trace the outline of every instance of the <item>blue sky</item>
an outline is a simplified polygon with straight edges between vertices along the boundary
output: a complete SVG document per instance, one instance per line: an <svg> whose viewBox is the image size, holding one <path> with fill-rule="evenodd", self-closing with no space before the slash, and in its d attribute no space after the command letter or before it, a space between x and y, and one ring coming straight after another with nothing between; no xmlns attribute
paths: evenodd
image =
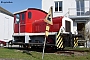
<svg viewBox="0 0 90 60"><path fill-rule="evenodd" d="M0 0L0 6L9 11L13 13L18 11L23 10L27 8L37 8L41 9L41 6L42 0ZM9 2L9 1L13 3L1 3L1 1L4 2Z"/></svg>

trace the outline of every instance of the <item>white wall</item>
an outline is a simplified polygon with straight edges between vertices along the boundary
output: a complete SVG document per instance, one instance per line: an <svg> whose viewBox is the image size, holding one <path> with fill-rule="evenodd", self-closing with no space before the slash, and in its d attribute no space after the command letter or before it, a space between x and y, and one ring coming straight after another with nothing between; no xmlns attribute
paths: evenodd
<svg viewBox="0 0 90 60"><path fill-rule="evenodd" d="M53 2L54 4L54 0L42 0L42 10L46 11L47 13L52 5L53 6L54 6Z"/></svg>
<svg viewBox="0 0 90 60"><path fill-rule="evenodd" d="M70 1L66 0L62 0L63 2L63 11L61 12L55 12L55 9L54 11L54 16L60 16L69 15L67 14L69 10L67 9L71 8L75 8L76 6L75 0L68 0ZM55 6L53 7L55 8ZM59 1L60 1L61 0L59 0Z"/></svg>
<svg viewBox="0 0 90 60"><path fill-rule="evenodd" d="M14 17L12 17L8 15L4 14L0 12L0 40L3 40L7 42L10 40L12 40L13 28Z"/></svg>
<svg viewBox="0 0 90 60"><path fill-rule="evenodd" d="M68 8L76 8L76 5L75 0L68 0L70 1L67 0L42 0L42 10L46 11L47 13L49 10L50 6L53 6L53 15L54 17L58 16L62 16L66 14L68 12ZM55 12L55 10L54 1L63 1L63 11L61 12Z"/></svg>
<svg viewBox="0 0 90 60"><path fill-rule="evenodd" d="M76 0L68 0L70 1L66 0L42 0L42 10L43 10L47 12L49 11L50 6L53 6L53 15L54 17L58 16L62 16L67 15L65 16L69 15L66 13L69 11L69 14L72 15L76 15ZM63 1L63 11L61 12L55 12L55 6L54 2L57 1ZM85 0L84 4L85 2L85 11L89 11L90 4L89 0ZM69 10L69 9L70 9L71 10Z"/></svg>

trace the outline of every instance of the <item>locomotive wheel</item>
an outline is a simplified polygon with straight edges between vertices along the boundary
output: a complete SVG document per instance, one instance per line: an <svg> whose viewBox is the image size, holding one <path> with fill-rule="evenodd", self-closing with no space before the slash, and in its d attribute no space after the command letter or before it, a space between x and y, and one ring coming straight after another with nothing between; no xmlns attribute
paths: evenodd
<svg viewBox="0 0 90 60"><path fill-rule="evenodd" d="M50 46L46 46L45 49L47 51L52 51L53 49L54 48Z"/></svg>
<svg viewBox="0 0 90 60"><path fill-rule="evenodd" d="M63 51L64 49L65 48L61 48L57 49L57 51Z"/></svg>
<svg viewBox="0 0 90 60"><path fill-rule="evenodd" d="M49 44L54 44L54 40L51 38L46 38L46 43Z"/></svg>
<svg viewBox="0 0 90 60"><path fill-rule="evenodd" d="M24 44L23 47L23 48L27 48L27 50L30 46L28 44Z"/></svg>
<svg viewBox="0 0 90 60"><path fill-rule="evenodd" d="M45 51L48 52L53 52L57 51L56 47L54 46L46 46Z"/></svg>
<svg viewBox="0 0 90 60"><path fill-rule="evenodd" d="M54 46L46 45L46 46L45 50L50 52L54 50ZM54 40L51 38L46 38L46 43L49 44L54 44Z"/></svg>

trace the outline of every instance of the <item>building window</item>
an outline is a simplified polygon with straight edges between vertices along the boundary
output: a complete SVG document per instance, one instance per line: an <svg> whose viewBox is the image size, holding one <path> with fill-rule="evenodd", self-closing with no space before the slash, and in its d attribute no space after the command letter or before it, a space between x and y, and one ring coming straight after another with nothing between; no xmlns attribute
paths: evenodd
<svg viewBox="0 0 90 60"><path fill-rule="evenodd" d="M31 19L32 15L32 13L30 12L28 12L28 18Z"/></svg>
<svg viewBox="0 0 90 60"><path fill-rule="evenodd" d="M22 20L26 19L25 18L25 14L23 12L22 14Z"/></svg>
<svg viewBox="0 0 90 60"><path fill-rule="evenodd" d="M16 14L16 23L17 25L20 21L20 14Z"/></svg>
<svg viewBox="0 0 90 60"><path fill-rule="evenodd" d="M59 12L62 11L62 1L56 1L55 4L55 12Z"/></svg>
<svg viewBox="0 0 90 60"><path fill-rule="evenodd" d="M77 8L77 16L84 15L84 0L79 0L77 1L76 2L77 7L76 5Z"/></svg>

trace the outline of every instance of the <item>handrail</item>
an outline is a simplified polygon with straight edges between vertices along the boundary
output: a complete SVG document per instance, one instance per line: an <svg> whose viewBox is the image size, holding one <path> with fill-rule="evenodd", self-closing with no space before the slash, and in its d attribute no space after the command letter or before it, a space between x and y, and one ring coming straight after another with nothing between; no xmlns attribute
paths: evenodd
<svg viewBox="0 0 90 60"><path fill-rule="evenodd" d="M90 7L84 7L86 8L82 8L82 10L79 8L70 8L68 9L69 15L70 16L85 16L90 15Z"/></svg>
<svg viewBox="0 0 90 60"><path fill-rule="evenodd" d="M63 15L66 17L70 16L69 15L69 11L65 14Z"/></svg>

